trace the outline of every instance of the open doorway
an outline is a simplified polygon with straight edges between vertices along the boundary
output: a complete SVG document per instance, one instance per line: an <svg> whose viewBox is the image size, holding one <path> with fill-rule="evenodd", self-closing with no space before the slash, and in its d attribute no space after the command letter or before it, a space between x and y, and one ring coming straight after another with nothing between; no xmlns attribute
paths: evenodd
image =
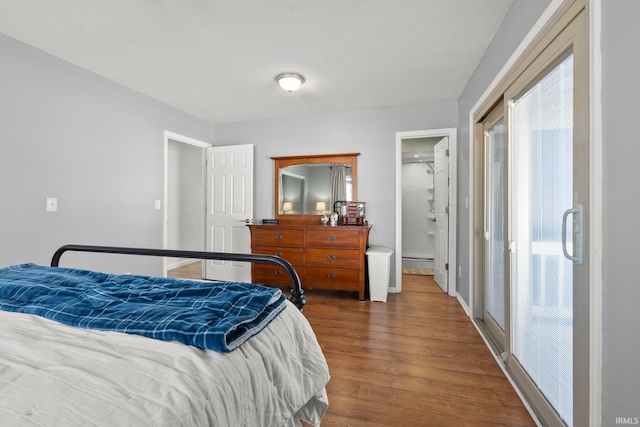
<svg viewBox="0 0 640 427"><path fill-rule="evenodd" d="M205 249L205 220L204 216L205 206L205 150L210 144L180 135L165 131L164 140L164 146L165 150L163 248L200 251ZM169 270L185 266L194 261L175 258L165 258L163 262L163 273L166 277Z"/></svg>
<svg viewBox="0 0 640 427"><path fill-rule="evenodd" d="M456 296L456 277L455 236L457 215L456 202L456 128L407 132L396 133L396 256L395 260L396 286L390 291L401 292L403 268L416 270L426 273L438 273L440 287L451 296ZM440 152L444 153L446 168L442 168L442 159ZM437 143L439 148L446 145L443 150L436 150Z"/></svg>
<svg viewBox="0 0 640 427"><path fill-rule="evenodd" d="M433 275L435 266L435 236L436 224L434 192L435 192L434 147L442 138L437 137L405 139L402 143L402 267L403 274L412 274Z"/></svg>

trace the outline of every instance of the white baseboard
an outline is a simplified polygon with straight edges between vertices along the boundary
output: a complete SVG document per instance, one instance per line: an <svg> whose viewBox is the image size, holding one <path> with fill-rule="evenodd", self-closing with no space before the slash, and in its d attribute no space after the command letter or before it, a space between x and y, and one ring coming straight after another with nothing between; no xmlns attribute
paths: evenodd
<svg viewBox="0 0 640 427"><path fill-rule="evenodd" d="M466 313L469 318L471 318L470 310L467 304L458 292L456 295L456 297Z"/></svg>
<svg viewBox="0 0 640 427"><path fill-rule="evenodd" d="M192 259L184 259L174 258L167 262L167 270L169 270L177 268L186 266L193 263L200 262L202 261L195 261Z"/></svg>

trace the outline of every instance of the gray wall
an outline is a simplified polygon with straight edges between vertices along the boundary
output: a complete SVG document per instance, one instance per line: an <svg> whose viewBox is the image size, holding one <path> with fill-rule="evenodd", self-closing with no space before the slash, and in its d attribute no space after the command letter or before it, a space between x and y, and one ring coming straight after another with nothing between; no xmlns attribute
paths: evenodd
<svg viewBox="0 0 640 427"><path fill-rule="evenodd" d="M0 163L0 266L29 262L48 264L55 248L67 243L162 247L162 210L154 210L154 200L163 197L164 129L204 141L212 141L212 125L167 106L0 34L0 115L2 134ZM85 267L120 272L162 273L160 261L141 258L121 260L104 255L91 255L91 261L84 263ZM46 213L46 197L58 197L58 213ZM69 265L80 256L65 255L62 265Z"/></svg>
<svg viewBox="0 0 640 427"><path fill-rule="evenodd" d="M459 150L458 155L458 227L457 262L462 268L462 275L458 279L458 292L468 305L469 303L469 286L470 274L468 270L469 262L469 220L470 210L465 207L465 200L469 196L469 172L470 168L469 149L469 115L471 110L486 90L550 3L550 0L515 0L497 33L458 101L459 114L458 131Z"/></svg>
<svg viewBox="0 0 640 427"><path fill-rule="evenodd" d="M214 125L214 145L255 144L255 219L272 218L274 210L273 201L273 156L304 155L327 153L359 152L358 163L358 199L367 203L366 210L367 219L373 226L370 236L370 244L395 248L395 136L397 132L456 127L458 114L456 103L441 104L391 109L373 110L331 114L298 118L265 120ZM391 286L395 286L394 273L395 262L392 258Z"/></svg>
<svg viewBox="0 0 640 427"><path fill-rule="evenodd" d="M640 3L636 0L602 0L602 75L603 193L604 244L603 253L603 336L604 342L603 365L603 426L614 426L616 417L640 417L640 366L638 362L640 353L640 283L638 271L638 239L640 235L640 223L637 218L640 207L640 200L637 184L640 180L640 171L636 165L640 156L640 143L637 129L640 93L640 56L636 42L640 39L640 28L637 23L640 16Z"/></svg>

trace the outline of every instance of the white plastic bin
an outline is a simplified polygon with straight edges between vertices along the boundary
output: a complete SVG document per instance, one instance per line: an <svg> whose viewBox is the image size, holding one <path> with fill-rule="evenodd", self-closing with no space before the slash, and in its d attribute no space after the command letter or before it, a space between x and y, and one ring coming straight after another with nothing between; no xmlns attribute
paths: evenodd
<svg viewBox="0 0 640 427"><path fill-rule="evenodd" d="M371 246L366 251L368 266L369 287L370 301L377 301L386 302L388 294L390 271L390 259L393 252L391 248L380 246Z"/></svg>

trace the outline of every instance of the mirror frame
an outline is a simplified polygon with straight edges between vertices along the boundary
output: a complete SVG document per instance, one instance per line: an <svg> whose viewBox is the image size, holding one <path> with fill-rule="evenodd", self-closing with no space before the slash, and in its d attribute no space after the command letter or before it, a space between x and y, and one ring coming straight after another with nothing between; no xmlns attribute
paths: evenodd
<svg viewBox="0 0 640 427"><path fill-rule="evenodd" d="M303 164L326 163L331 163L344 164L351 167L352 187L352 199L357 202L357 157L361 153L347 153L343 154L326 154L277 157L271 157L274 161L274 218L279 220L280 223L312 224L316 224L320 225L320 214L280 214L278 209L279 197L280 170L285 167Z"/></svg>

